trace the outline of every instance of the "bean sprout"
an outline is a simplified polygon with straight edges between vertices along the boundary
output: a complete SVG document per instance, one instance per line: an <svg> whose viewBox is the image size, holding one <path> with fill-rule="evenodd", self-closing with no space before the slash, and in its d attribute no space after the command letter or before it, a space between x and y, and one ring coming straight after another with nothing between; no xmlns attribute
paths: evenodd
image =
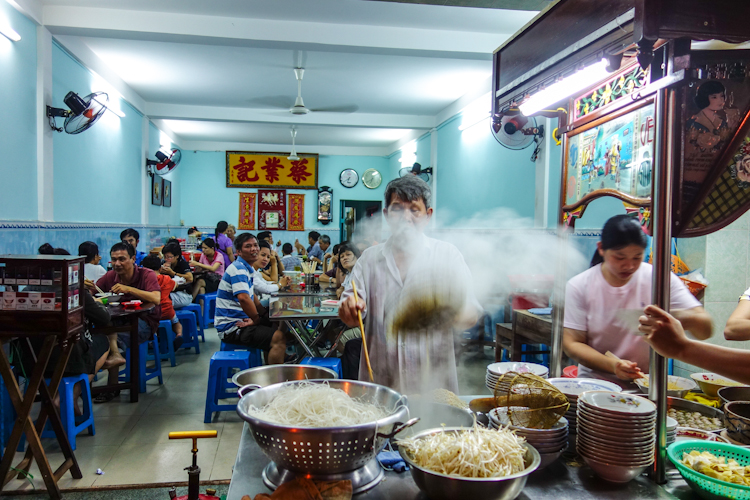
<svg viewBox="0 0 750 500"><path fill-rule="evenodd" d="M258 419L277 424L311 428L351 426L374 422L390 414L385 409L375 404L359 401L351 397L343 390L330 387L327 383L315 383L301 382L301 383L284 387L279 390L273 400L261 408L251 406L248 410L248 414Z"/></svg>
<svg viewBox="0 0 750 500"><path fill-rule="evenodd" d="M416 465L434 472L451 476L474 478L492 478L503 477L523 471L526 467L524 462L525 448L523 447L524 439L507 429L491 430L475 425L472 431L443 431L419 438L410 438L398 441L399 447L404 448L409 457Z"/></svg>

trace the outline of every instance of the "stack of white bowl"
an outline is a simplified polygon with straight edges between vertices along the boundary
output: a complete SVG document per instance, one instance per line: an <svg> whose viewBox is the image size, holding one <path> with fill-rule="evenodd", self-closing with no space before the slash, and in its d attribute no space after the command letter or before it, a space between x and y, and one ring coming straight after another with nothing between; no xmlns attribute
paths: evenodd
<svg viewBox="0 0 750 500"><path fill-rule="evenodd" d="M528 444L534 447L540 453L541 461L539 469L543 468L554 462L568 448L568 421L563 416L551 429L538 429L515 426L510 424L510 420L508 416L506 407L499 407L492 410L488 415L491 428L507 427L516 432L517 435L525 438Z"/></svg>
<svg viewBox="0 0 750 500"><path fill-rule="evenodd" d="M666 445L668 446L676 440L678 423L674 418L667 416L666 423Z"/></svg>
<svg viewBox="0 0 750 500"><path fill-rule="evenodd" d="M586 378L552 378L547 381L560 390L569 399L570 407L565 416L569 423L569 432L574 435L577 430L577 408L578 396L583 392L593 390L607 390L615 392L621 392L622 388L616 384L605 380Z"/></svg>
<svg viewBox="0 0 750 500"><path fill-rule="evenodd" d="M506 373L511 371L519 373L531 373L544 378L548 375L549 369L543 365L523 362L498 362L487 365L486 380L486 385L492 394L497 386L499 378Z"/></svg>
<svg viewBox="0 0 750 500"><path fill-rule="evenodd" d="M656 406L648 399L638 396L610 391L587 391L579 394L577 408L577 451L597 475L608 481L619 483L626 483L639 475L654 461Z"/></svg>

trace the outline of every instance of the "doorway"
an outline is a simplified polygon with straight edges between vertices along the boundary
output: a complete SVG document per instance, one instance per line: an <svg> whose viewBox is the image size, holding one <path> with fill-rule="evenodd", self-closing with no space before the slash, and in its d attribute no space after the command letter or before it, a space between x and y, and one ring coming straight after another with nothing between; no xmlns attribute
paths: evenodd
<svg viewBox="0 0 750 500"><path fill-rule="evenodd" d="M340 223L341 241L350 241L358 224L364 219L369 219L373 217L379 217L382 210L382 201L345 200L341 200L341 218Z"/></svg>

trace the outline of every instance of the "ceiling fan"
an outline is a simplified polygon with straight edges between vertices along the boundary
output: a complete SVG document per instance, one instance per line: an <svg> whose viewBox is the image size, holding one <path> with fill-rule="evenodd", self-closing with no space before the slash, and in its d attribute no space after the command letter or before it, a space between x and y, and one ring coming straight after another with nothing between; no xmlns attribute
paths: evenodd
<svg viewBox="0 0 750 500"><path fill-rule="evenodd" d="M302 82L305 70L304 68L299 66L294 68L294 72L298 88L297 97L292 105L285 96L276 96L264 97L253 99L250 102L272 107L284 109L295 116L302 116L312 112L350 113L356 112L359 108L357 105L348 105L336 106L325 108L316 108L312 109L305 106L302 96Z"/></svg>
<svg viewBox="0 0 750 500"><path fill-rule="evenodd" d="M286 158L290 161L299 161L300 159L298 155L297 157L295 146L295 141L297 130L293 126L291 130L292 142L292 148L290 156Z"/></svg>

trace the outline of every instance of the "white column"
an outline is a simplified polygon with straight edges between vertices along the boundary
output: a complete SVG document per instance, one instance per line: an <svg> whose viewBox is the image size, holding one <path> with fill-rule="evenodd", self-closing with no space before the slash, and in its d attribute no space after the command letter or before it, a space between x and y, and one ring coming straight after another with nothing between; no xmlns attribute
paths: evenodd
<svg viewBox="0 0 750 500"><path fill-rule="evenodd" d="M52 98L52 40L51 33L43 26L37 26L37 33L37 142L37 176L38 220L43 221L53 221L54 217L53 188L53 136L54 132L50 126L46 114L46 105L53 105Z"/></svg>
<svg viewBox="0 0 750 500"><path fill-rule="evenodd" d="M535 222L534 224L536 228L546 228L548 224L549 192L550 184L550 151L553 146L552 129L552 120L545 118L544 121L545 133L543 146L535 163Z"/></svg>
<svg viewBox="0 0 750 500"><path fill-rule="evenodd" d="M428 166L432 167L433 171L431 180L432 198L432 205L435 210L437 207L437 176L438 168L437 170L438 160L438 133L436 128L432 128L430 131L431 137L430 162ZM435 220L434 216L432 220Z"/></svg>
<svg viewBox="0 0 750 500"><path fill-rule="evenodd" d="M149 121L148 117L144 115L142 118L142 132L141 155L141 164L139 165L141 178L141 224L147 225L149 222L149 206L151 202L151 187L150 178L147 174L145 165L149 154Z"/></svg>

